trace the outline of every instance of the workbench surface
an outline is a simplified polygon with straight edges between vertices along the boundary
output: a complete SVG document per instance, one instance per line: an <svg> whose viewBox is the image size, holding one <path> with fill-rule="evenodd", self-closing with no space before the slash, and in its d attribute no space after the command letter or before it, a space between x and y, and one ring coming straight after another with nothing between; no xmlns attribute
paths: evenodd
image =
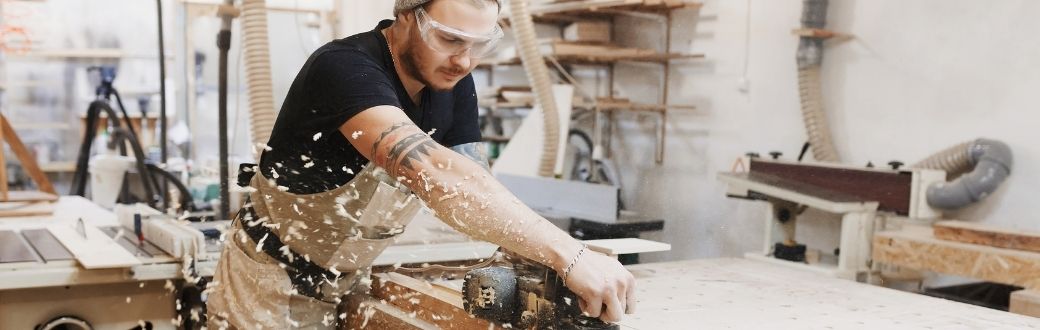
<svg viewBox="0 0 1040 330"><path fill-rule="evenodd" d="M635 265L628 267L637 278L637 314L627 316L621 323L623 329L648 330L673 329L997 329L1040 329L1040 319L840 279L754 260L742 259L703 259L677 262Z"/></svg>

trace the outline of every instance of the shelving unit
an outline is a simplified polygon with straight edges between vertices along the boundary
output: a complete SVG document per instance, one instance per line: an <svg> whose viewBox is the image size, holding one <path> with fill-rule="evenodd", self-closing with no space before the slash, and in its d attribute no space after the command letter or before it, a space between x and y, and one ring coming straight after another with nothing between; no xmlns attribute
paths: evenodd
<svg viewBox="0 0 1040 330"><path fill-rule="evenodd" d="M706 58L703 54L674 53L671 48L672 38L673 12L682 9L698 9L702 7L700 3L677 0L587 0L583 1L560 1L533 6L531 10L535 23L555 25L562 31L565 26L579 22L608 22L613 36L616 17L623 16L655 20L663 24L665 31L663 52L634 52L637 54L620 54L609 52L601 52L582 54L554 54L545 56L548 64L573 84L573 77L570 73L576 65L598 67L606 72L608 91L606 96L584 95L585 102L575 102L574 108L593 111L594 121L593 134L594 144L604 146L609 158L610 150L610 137L615 127L616 113L620 111L650 113L658 115L655 160L659 165L664 162L667 130L668 113L672 111L690 111L696 108L691 105L674 105L669 102L669 81L672 62L678 60L693 60ZM650 104L632 102L614 96L615 81L614 72L617 64L625 62L658 64L662 66L663 78L658 102ZM494 86L494 69L498 67L522 65L520 58L515 58L487 60L477 67L487 71L489 84ZM533 102L502 102L498 100L485 100L482 105L492 110L515 108L530 108ZM608 138L604 139L603 134L605 128ZM507 19L503 25L510 25Z"/></svg>

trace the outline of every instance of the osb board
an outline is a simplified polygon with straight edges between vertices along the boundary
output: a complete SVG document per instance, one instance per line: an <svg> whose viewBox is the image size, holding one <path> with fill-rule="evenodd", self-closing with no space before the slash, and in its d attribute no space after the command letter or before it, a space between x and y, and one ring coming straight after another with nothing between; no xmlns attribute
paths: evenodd
<svg viewBox="0 0 1040 330"><path fill-rule="evenodd" d="M933 230L935 237L944 240L983 245L1012 249L1040 252L1040 232L1034 232L1005 228L996 227L988 225L958 221L942 221L933 225Z"/></svg>
<svg viewBox="0 0 1040 330"><path fill-rule="evenodd" d="M666 263L634 265L629 267L637 279L637 314L627 316L621 323L623 329L650 330L688 328L705 329L995 329L1040 329L1040 319L1007 313L975 306L833 278L814 273L747 259L707 259Z"/></svg>
<svg viewBox="0 0 1040 330"><path fill-rule="evenodd" d="M1032 290L1019 290L1011 294L1009 310L1010 312L1018 314L1031 316L1040 318L1040 291Z"/></svg>
<svg viewBox="0 0 1040 330"><path fill-rule="evenodd" d="M1040 253L1031 252L941 240L935 237L930 227L916 226L906 226L903 230L882 232L875 235L873 246L873 261L909 268L963 276L1036 289L1040 287Z"/></svg>

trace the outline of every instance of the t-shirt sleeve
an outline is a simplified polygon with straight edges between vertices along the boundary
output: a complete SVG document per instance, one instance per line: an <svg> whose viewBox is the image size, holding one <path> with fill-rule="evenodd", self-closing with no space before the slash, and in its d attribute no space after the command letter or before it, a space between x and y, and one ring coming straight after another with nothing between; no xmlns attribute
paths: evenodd
<svg viewBox="0 0 1040 330"><path fill-rule="evenodd" d="M312 114L306 119L308 126L329 129L339 127L358 113L376 106L389 106L402 107L396 95L394 86L386 71L366 54L359 50L341 50L325 52L317 55L308 69L308 77L305 85L309 87L307 93L310 100Z"/></svg>
<svg viewBox="0 0 1040 330"><path fill-rule="evenodd" d="M450 129L446 134L442 144L449 147L468 143L479 142L482 140L478 119L478 100L475 89L475 85L472 76L468 76L459 82L454 94L454 109L453 122Z"/></svg>

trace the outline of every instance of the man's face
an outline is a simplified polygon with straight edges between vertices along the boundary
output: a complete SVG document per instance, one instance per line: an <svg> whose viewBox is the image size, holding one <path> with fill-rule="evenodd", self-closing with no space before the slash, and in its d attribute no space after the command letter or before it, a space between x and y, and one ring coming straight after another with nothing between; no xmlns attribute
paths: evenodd
<svg viewBox="0 0 1040 330"><path fill-rule="evenodd" d="M457 55L442 53L432 48L423 40L414 12L406 15L410 20L406 23L411 24L409 40L407 48L402 55L403 64L409 75L415 78L425 85L437 91L445 91L453 89L456 84L473 70L479 63L479 59L471 58L468 51ZM498 14L498 8L493 4L489 4L483 8L478 8L467 1L459 0L435 0L425 7L428 17L444 25L475 35L484 35L494 31L497 26Z"/></svg>

